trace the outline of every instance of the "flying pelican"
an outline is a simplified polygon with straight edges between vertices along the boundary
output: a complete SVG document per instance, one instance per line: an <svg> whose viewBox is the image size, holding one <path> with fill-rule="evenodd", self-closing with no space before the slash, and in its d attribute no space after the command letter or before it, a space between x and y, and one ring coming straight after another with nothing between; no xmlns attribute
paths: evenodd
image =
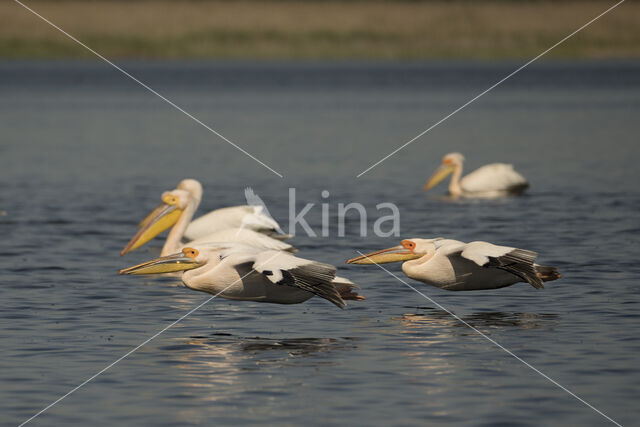
<svg viewBox="0 0 640 427"><path fill-rule="evenodd" d="M360 300L365 299L354 290L358 287L348 279L336 277L336 268L331 265L296 257L290 253L270 250L266 251L253 247L235 243L218 243L214 244L187 247L174 254L158 258L135 266L120 270L118 274L156 274L182 272L182 281L189 289L210 293L227 299L260 302L287 304L301 303L316 295L325 299L341 308L345 307L345 300Z"/></svg>
<svg viewBox="0 0 640 427"><path fill-rule="evenodd" d="M140 247L167 229L171 228L161 253L162 257L177 252L184 246L181 241L198 206L200 199L195 197L188 191L181 189L176 189L162 194L162 203L149 214L142 222L142 226L122 251L121 256ZM189 243L191 245L196 245L208 242L241 242L264 250L268 249L288 251L296 251L291 245L250 229L242 228L227 228L210 233Z"/></svg>
<svg viewBox="0 0 640 427"><path fill-rule="evenodd" d="M535 264L537 253L532 251L503 246L499 246L486 242L479 241L468 243L442 238L429 239L414 238L403 240L400 245L347 260L347 264L380 264L394 262L403 262L402 270L408 277L445 290L458 291L496 289L512 285L519 282L526 282L538 289L544 288L543 282L555 280L560 278L557 268Z"/></svg>
<svg viewBox="0 0 640 427"><path fill-rule="evenodd" d="M430 190L450 174L453 173L449 186L449 193L455 197L478 197L493 198L521 194L530 186L525 178L513 169L511 164L495 163L483 166L462 178L462 174L464 159L463 155L459 153L450 153L444 156L441 165L423 186L423 191Z"/></svg>

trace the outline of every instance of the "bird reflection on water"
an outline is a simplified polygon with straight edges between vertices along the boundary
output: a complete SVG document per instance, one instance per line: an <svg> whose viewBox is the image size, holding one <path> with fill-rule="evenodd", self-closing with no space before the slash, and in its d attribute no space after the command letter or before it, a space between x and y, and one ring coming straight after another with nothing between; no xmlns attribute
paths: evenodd
<svg viewBox="0 0 640 427"><path fill-rule="evenodd" d="M417 372L427 372L430 379L445 376L454 376L467 369L483 369L486 375L495 369L493 357L475 352L484 350L480 347L465 348L465 352L460 352L459 342L464 342L466 337L479 338L477 333L445 311L429 307L418 307L418 311L414 311L391 319L399 325L400 338L399 343L405 350L398 355L406 359L406 374L409 378ZM504 332L511 327L528 330L539 329L552 329L558 323L558 316L554 314L540 314L511 312L480 312L459 317L470 325L488 334L487 330L494 329ZM427 382L422 382L427 394L440 394L447 393L448 388L437 381ZM484 379L476 383L485 388ZM493 355L493 348L487 350Z"/></svg>
<svg viewBox="0 0 640 427"><path fill-rule="evenodd" d="M159 349L166 354L166 362L171 364L171 376L175 382L170 391L170 398L180 397L183 402L191 402L176 411L175 416L185 423L209 423L213 413L218 420L227 420L228 413L218 411L222 407L231 408L250 395L254 406L251 412L242 413L240 417L268 416L282 401L293 401L296 395L291 391L313 393L314 387L312 379L306 375L291 375L290 373L301 368L305 370L312 369L318 374L333 371L341 362L341 357L336 354L358 348L357 340L350 338L305 338L301 337L283 338L245 337L239 335L218 332L208 335L172 339L170 344ZM329 375L326 379L330 386L335 381L341 382L341 378ZM196 402L203 403L214 412L207 413ZM294 414L301 410L294 405L289 411Z"/></svg>
<svg viewBox="0 0 640 427"><path fill-rule="evenodd" d="M299 364L299 359L345 350L355 349L357 346L354 338L295 338L275 339L256 337L238 337L230 334L216 333L209 336L194 336L187 339L176 338L173 345L165 347L166 350L173 350L179 352L173 357L178 361L175 366L185 372L186 377L196 380L200 383L208 383L210 378L215 378L215 382L225 382L225 377L232 383L233 377L248 371L257 371L265 367L278 369L293 364ZM337 363L315 358L305 363L316 366Z"/></svg>
<svg viewBox="0 0 640 427"><path fill-rule="evenodd" d="M328 353L339 349L356 348L353 338L298 338L278 340L266 339L257 337L248 339L241 346L243 352L254 354L267 351L274 351L286 354L291 357L303 357L321 353Z"/></svg>
<svg viewBox="0 0 640 427"><path fill-rule="evenodd" d="M550 313L541 313L541 314L518 312L479 312L464 316L459 317L473 327L480 328L505 327L513 326L523 329L552 329L557 323L559 315ZM422 308L418 307L425 312L409 313L404 314L393 319L399 321L408 328L421 328L427 326L439 326L458 327L469 328L467 326L445 311L429 307Z"/></svg>

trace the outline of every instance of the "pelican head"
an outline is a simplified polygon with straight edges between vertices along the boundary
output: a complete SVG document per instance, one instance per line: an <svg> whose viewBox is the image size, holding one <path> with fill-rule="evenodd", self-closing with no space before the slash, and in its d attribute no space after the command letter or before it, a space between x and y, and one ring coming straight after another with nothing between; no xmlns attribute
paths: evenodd
<svg viewBox="0 0 640 427"><path fill-rule="evenodd" d="M194 199L201 200L202 196L203 190L202 186L200 182L194 179L183 179L178 185L177 189L182 190L189 192Z"/></svg>
<svg viewBox="0 0 640 427"><path fill-rule="evenodd" d="M440 238L436 239L427 239L413 238L402 240L401 245L377 251L371 253L347 260L346 264L360 264L365 265L380 264L396 262L403 262L425 257L430 258L436 251L435 241L440 240Z"/></svg>
<svg viewBox="0 0 640 427"><path fill-rule="evenodd" d="M206 256L201 255L199 249L187 247L180 252L167 256L160 257L153 260L136 265L125 269L119 270L118 274L136 275L153 274L159 274L186 271L200 267L206 264L208 259Z"/></svg>
<svg viewBox="0 0 640 427"><path fill-rule="evenodd" d="M122 251L121 256L136 249L149 241L159 234L173 226L178 220L187 206L190 200L190 193L184 190L177 189L163 193L162 198L162 203L143 219L139 225L139 230Z"/></svg>
<svg viewBox="0 0 640 427"><path fill-rule="evenodd" d="M443 157L441 165L428 180L423 187L423 191L430 190L458 168L461 169L465 160L463 155L457 152L447 154Z"/></svg>

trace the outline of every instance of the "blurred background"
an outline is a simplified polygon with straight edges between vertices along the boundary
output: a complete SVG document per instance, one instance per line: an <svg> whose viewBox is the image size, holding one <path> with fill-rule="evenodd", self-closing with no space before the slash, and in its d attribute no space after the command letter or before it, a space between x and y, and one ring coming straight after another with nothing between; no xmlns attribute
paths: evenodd
<svg viewBox="0 0 640 427"><path fill-rule="evenodd" d="M197 59L466 59L519 59L533 57L614 3L603 0L536 1L532 0L419 1L323 0L278 1L268 0L212 1L160 0L36 0L25 2L44 16L104 55L114 58ZM44 25L34 25L34 17L10 0L0 4L0 58L86 58L92 55ZM628 0L623 10L611 13L606 19L579 35L570 43L560 46L549 55L554 58L634 58L640 56L640 2Z"/></svg>

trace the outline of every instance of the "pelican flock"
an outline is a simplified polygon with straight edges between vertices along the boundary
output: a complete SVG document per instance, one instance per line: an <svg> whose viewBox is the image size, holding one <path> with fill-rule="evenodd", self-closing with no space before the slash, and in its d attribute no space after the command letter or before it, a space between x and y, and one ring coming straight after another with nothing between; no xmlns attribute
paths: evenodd
<svg viewBox="0 0 640 427"><path fill-rule="evenodd" d="M430 190L452 173L448 190L452 197L469 197L494 198L521 194L530 186L525 178L513 169L511 164L495 163L483 166L467 175L462 177L464 157L461 153L450 153L445 155L440 166L428 180L423 187L424 191Z"/></svg>
<svg viewBox="0 0 640 427"><path fill-rule="evenodd" d="M292 237L284 234L276 221L270 217L263 204L226 207L215 210L195 220L193 218L202 198L202 186L197 180L185 179L174 190L163 192L160 204L139 223L137 232L122 251L121 256L136 249L170 228L159 258L118 271L126 275L168 274L179 275L187 288L216 295L226 299L287 304L302 303L316 295L344 309L346 300L365 300L357 291L358 287L348 279L337 276L336 266L295 256L296 249L283 239ZM347 260L347 264L379 264L402 262L402 270L408 277L444 290L461 291L498 289L522 282L528 283L536 289L543 289L543 283L561 278L558 268L536 264L537 252L479 241L469 243L443 238L412 238L403 240L400 245ZM461 179L463 159L460 153L451 153L445 156L440 167L425 185L425 189L432 188L449 174L454 173L449 187L451 195L470 197L496 197L523 192L529 183L509 165L495 164L484 166ZM260 198L247 189L248 200L261 202Z"/></svg>
<svg viewBox="0 0 640 427"><path fill-rule="evenodd" d="M301 303L316 295L342 308L346 307L345 300L363 300L364 296L358 295L356 285L348 279L336 276L336 268L332 265L296 257L291 252L297 251L290 244L270 236L284 237L277 222L262 213L262 206L240 206L217 209L204 216L193 234L200 236L186 245L181 242L187 233L202 196L202 186L197 180L185 179L173 190L163 193L161 203L138 224L139 230L122 251L122 255L137 249L167 229L171 229L164 244L159 258L121 270L119 274L139 275L144 274L178 274L187 288L216 295L227 299L285 304Z"/></svg>
<svg viewBox="0 0 640 427"><path fill-rule="evenodd" d="M543 282L555 280L561 277L556 267L536 265L537 252L505 246L500 246L480 241L468 243L450 239L438 238L431 239L413 238L403 240L400 245L374 252L347 260L347 264L380 264L396 262L403 262L402 270L408 277L445 290L460 291L495 289L509 286L519 282L526 282L538 289L543 289Z"/></svg>
<svg viewBox="0 0 640 427"><path fill-rule="evenodd" d="M303 303L314 296L323 298L341 308L345 307L345 300L360 300L365 299L354 290L358 287L350 280L336 276L336 268L331 265L315 261L299 258L288 252L262 249L237 243L223 243L183 248L180 252L159 258L119 271L119 274L159 274L173 272L182 272L182 281L190 289L214 294L226 299L285 304Z"/></svg>

